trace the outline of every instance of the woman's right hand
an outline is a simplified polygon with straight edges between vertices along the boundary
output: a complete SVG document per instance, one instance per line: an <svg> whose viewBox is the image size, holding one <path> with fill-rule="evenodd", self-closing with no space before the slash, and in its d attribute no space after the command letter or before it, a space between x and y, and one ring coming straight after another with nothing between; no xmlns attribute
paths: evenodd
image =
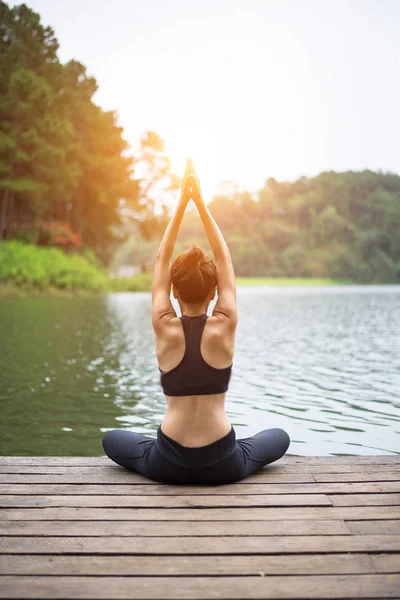
<svg viewBox="0 0 400 600"><path fill-rule="evenodd" d="M186 175L185 175L181 182L180 202L182 202L186 204L190 201L191 197L191 187L190 176Z"/></svg>
<svg viewBox="0 0 400 600"><path fill-rule="evenodd" d="M189 186L190 184L191 193L191 197L197 206L199 204L204 204L204 202L201 191L199 179L195 175L191 174L189 177L190 179Z"/></svg>

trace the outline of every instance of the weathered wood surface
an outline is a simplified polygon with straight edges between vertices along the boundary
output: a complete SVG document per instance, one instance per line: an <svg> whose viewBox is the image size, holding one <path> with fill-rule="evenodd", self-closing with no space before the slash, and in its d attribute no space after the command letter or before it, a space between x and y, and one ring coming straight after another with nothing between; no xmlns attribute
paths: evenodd
<svg viewBox="0 0 400 600"><path fill-rule="evenodd" d="M249 554L307 553L358 552L400 552L400 537L396 535L348 535L344 536L250 536L204 537L200 536L162 537L135 536L127 537L26 537L19 536L5 537L0 538L0 553L5 554L15 553L20 554L63 554L67 553L80 554L121 554L121 550L125 555L162 555L169 554L178 555Z"/></svg>
<svg viewBox="0 0 400 600"><path fill-rule="evenodd" d="M400 569L399 554L372 555L362 554L334 554L312 555L311 560L309 554L294 554L290 555L257 555L235 556L214 555L211 561L208 556L136 556L133 561L132 556L70 555L30 555L27 560L26 555L0 555L0 575L91 575L124 576L152 576L162 574L163 576L228 575L236 576L247 575L259 576L260 572L271 575L293 575L354 574L389 572L394 573ZM389 559L392 563L382 561L382 557Z"/></svg>
<svg viewBox="0 0 400 600"><path fill-rule="evenodd" d="M61 494L66 495L124 495L131 494L143 496L153 495L160 496L189 496L193 494L193 486L153 485L122 485L115 483L111 484L106 481L101 485L97 480L95 484L86 484L82 481L78 484L73 484L61 481L50 483L52 475L47 477L45 482L30 480L28 475L19 476L17 481L10 480L11 475L0 475L0 493L5 494L30 494L35 493L50 496ZM277 494L358 494L375 492L380 493L400 493L400 481L365 482L360 483L347 482L325 483L283 483L275 483L240 485L232 484L221 486L199 486L196 490L196 495L206 495L210 494L214 497L230 495Z"/></svg>
<svg viewBox="0 0 400 600"><path fill-rule="evenodd" d="M237 482L237 485L244 484L274 481L275 477L284 482L297 481L314 481L314 475L326 475L339 478L331 481L342 481L342 477L356 477L355 481L360 481L365 473L369 473L384 476L383 480L386 480L385 473L398 473L400 469L397 465L372 463L368 464L355 465L335 462L337 463L310 465L303 464L297 465L292 464L279 466L272 464L266 469L253 474L251 478ZM87 478L85 482L90 482L91 476L97 480L100 473L105 480L108 475L119 479L120 482L153 484L157 483L146 479L141 475L126 471L109 461L104 465L94 464L92 466L75 464L41 464L11 463L5 464L0 462L0 473L17 474L21 473L30 474L57 474L62 475L85 474ZM290 480L289 476L295 478Z"/></svg>
<svg viewBox="0 0 400 600"><path fill-rule="evenodd" d="M399 468L399 454L382 454L380 455L367 456L359 455L313 456L296 456L286 455L284 458L285 466L301 465L332 464L368 465L385 464L395 465ZM13 464L23 464L40 465L53 463L73 466L77 465L98 466L110 466L110 461L106 456L94 457L55 457L51 456L37 457L13 456L0 456L0 464L4 465ZM268 470L273 469L281 469L284 465L276 464L268 467Z"/></svg>
<svg viewBox="0 0 400 600"><path fill-rule="evenodd" d="M139 521L143 520L166 521L197 521L201 522L233 520L242 521L286 520L321 519L361 520L382 519L400 519L400 506L354 507L285 507L279 508L271 507L259 508L255 507L237 508L208 508L207 510L195 508L169 508L167 514L160 509L142 508L82 508L76 507L54 508L44 506L40 508L33 508L15 509L0 508L0 520L66 520L115 521L122 520Z"/></svg>
<svg viewBox="0 0 400 600"><path fill-rule="evenodd" d="M195 579L188 577L180 577L176 579L172 577L108 577L107 579L87 576L75 577L3 576L0 598L52 598L63 599L67 598L106 599L120 598L158 600L174 600L219 599L223 600L238 599L273 599L280 598L302 599L359 598L366 599L399 598L400 575L386 574L345 575L303 576L283 576L266 577L261 574L257 577L199 577Z"/></svg>
<svg viewBox="0 0 400 600"><path fill-rule="evenodd" d="M339 598L368 599L400 598L400 455L371 456L287 457L238 483L224 486L165 486L120 468L106 458L64 457L0 457L0 598L71 598L197 599Z"/></svg>
<svg viewBox="0 0 400 600"><path fill-rule="evenodd" d="M353 533L342 520L313 520L265 521L89 521L82 525L82 521L54 521L0 521L0 535L7 536L143 536L200 536L204 537L227 536L314 535L345 535ZM361 531L361 534L368 533L381 533L382 529L389 533L393 521L379 521L382 525L381 531ZM358 521L348 523L358 525ZM367 520L367 524L376 522Z"/></svg>
<svg viewBox="0 0 400 600"><path fill-rule="evenodd" d="M0 496L0 507L49 506L60 507L127 507L172 508L183 507L187 508L194 507L240 507L245 508L253 506L323 506L332 504L324 494L306 494L238 495L223 495L219 493L215 495L194 494L190 495L167 495L163 496L143 495L135 495L130 495L95 495L85 496L81 495L37 496L15 495L5 494Z"/></svg>

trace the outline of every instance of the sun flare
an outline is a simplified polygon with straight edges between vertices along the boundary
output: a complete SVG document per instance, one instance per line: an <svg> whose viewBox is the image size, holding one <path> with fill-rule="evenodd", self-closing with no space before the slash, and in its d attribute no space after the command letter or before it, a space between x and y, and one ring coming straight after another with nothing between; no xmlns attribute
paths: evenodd
<svg viewBox="0 0 400 600"><path fill-rule="evenodd" d="M166 154L170 158L172 171L181 177L183 176L186 164L186 160L189 156L193 161L194 167L199 178L203 194L206 201L210 199L212 195L216 193L221 179L218 175L218 158L216 151L218 147L217 140L212 138L208 132L200 129L191 129L187 128L174 131L174 136L166 138L165 143Z"/></svg>

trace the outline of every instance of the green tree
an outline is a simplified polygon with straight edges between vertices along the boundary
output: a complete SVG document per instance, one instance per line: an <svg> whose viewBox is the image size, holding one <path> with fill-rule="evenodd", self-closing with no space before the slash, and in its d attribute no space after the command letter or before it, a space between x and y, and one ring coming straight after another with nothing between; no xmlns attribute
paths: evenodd
<svg viewBox="0 0 400 600"><path fill-rule="evenodd" d="M62 66L57 56L58 44L52 29L41 24L40 17L24 4L10 9L3 1L0 8L0 238L13 237L24 227L38 229L40 219L64 221L79 233L85 246L93 248L105 261L119 237L116 226L121 222L121 206L124 202L133 207L139 204L138 185L132 175L135 159L128 154L128 145L125 140L115 112L103 110L92 101L97 87L95 79L87 75L85 67L75 60Z"/></svg>

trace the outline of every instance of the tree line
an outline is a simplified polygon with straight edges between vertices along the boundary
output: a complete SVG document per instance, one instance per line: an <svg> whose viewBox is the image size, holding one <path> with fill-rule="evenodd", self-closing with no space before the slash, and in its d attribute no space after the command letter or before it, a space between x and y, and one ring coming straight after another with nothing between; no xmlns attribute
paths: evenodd
<svg viewBox="0 0 400 600"><path fill-rule="evenodd" d="M303 177L294 182L279 182L270 177L256 199L245 193L236 193L229 197L219 196L212 201L210 208L230 240L230 245L238 273L243 275L295 276L349 279L361 282L400 282L400 177L395 174L366 171L360 172L326 172L312 178Z"/></svg>
<svg viewBox="0 0 400 600"><path fill-rule="evenodd" d="M134 155L123 136L115 111L104 111L93 100L98 83L76 59L62 64L57 55L58 43L53 30L41 23L40 16L24 4L12 8L0 1L0 239L20 239L42 245L53 245L75 250L92 250L105 263L130 264L141 264L143 271L150 271L157 247L171 212L165 199L179 188L179 178L173 174L162 140L156 132L149 132L142 137L139 151ZM243 276L289 276L350 279L361 282L400 282L400 178L397 174L370 171L326 172L312 178L302 177L293 182L280 182L270 177L255 196L232 185L210 201L209 207L226 238L231 251L236 273ZM208 247L197 212L188 209L178 241L177 253L193 243ZM156 198L162 198L161 211L155 209Z"/></svg>
<svg viewBox="0 0 400 600"><path fill-rule="evenodd" d="M222 231L230 249L236 274L242 276L297 277L331 278L356 281L362 283L400 283L400 176L389 173L366 171L360 172L324 172L313 178L302 177L293 182L279 182L270 177L255 197L230 185L226 193L214 197L208 206ZM184 218L176 249L177 254L194 242L210 251L197 211L188 211ZM151 242L137 236L132 238L119 251L118 258L119 262L141 262L134 257L154 256L159 238ZM146 268L151 269L151 261Z"/></svg>

